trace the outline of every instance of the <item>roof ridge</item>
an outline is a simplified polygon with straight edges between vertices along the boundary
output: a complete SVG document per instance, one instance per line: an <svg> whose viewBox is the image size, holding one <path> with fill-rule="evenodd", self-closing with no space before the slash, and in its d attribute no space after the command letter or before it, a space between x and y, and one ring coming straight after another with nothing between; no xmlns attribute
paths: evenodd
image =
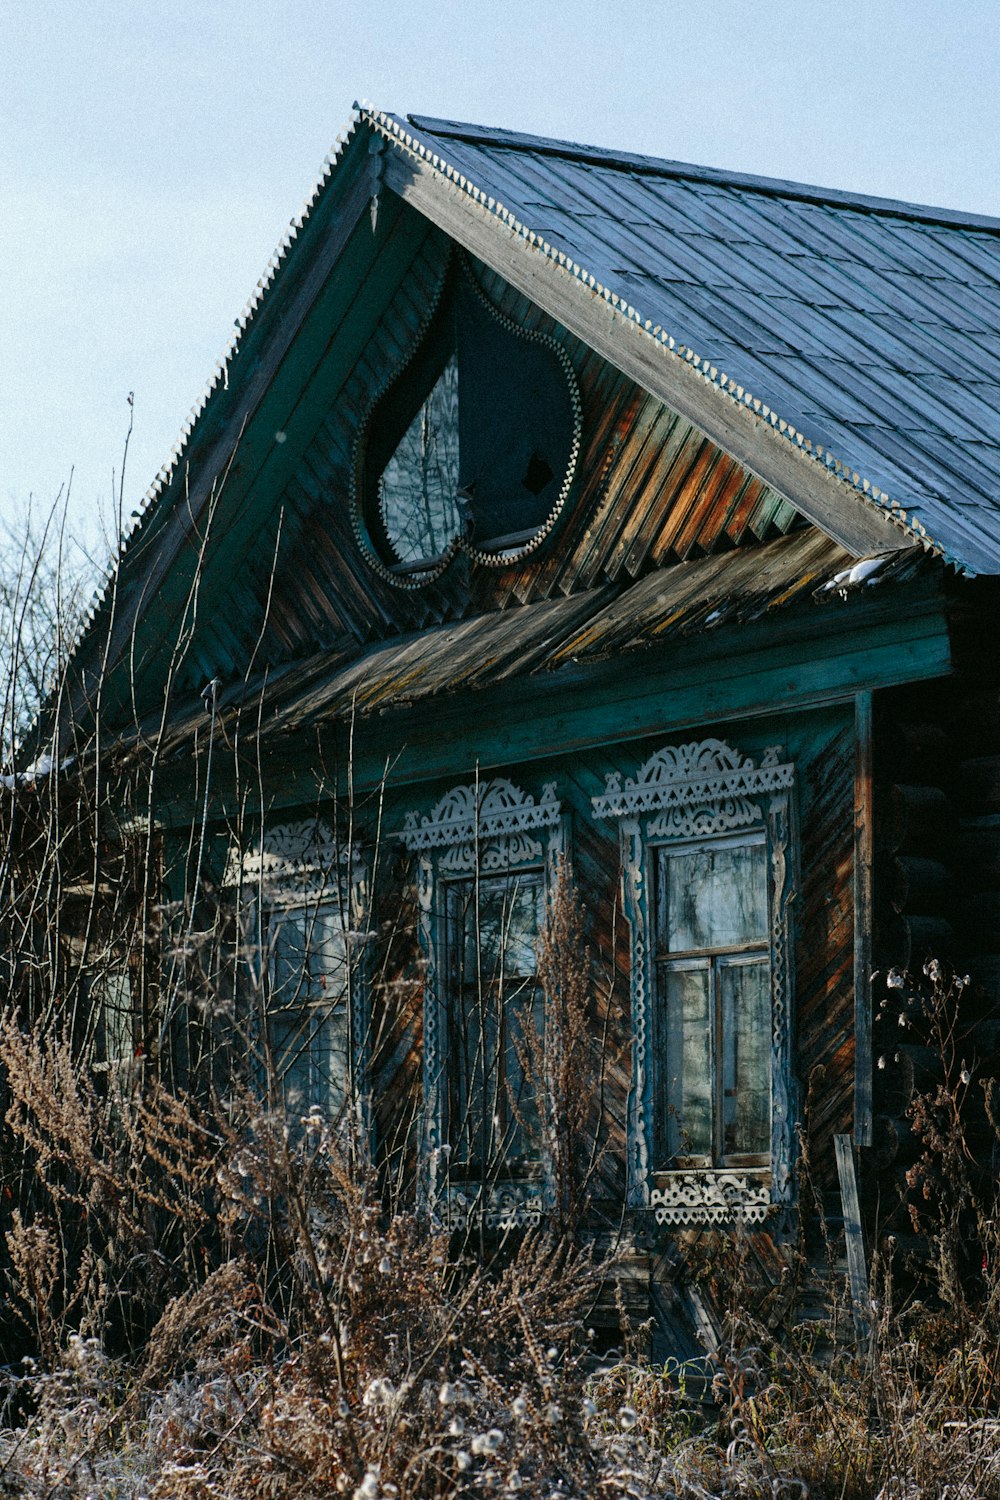
<svg viewBox="0 0 1000 1500"><path fill-rule="evenodd" d="M985 215L765 176L693 164L495 127L407 113L406 122L428 135L576 160L588 164L629 170L645 175L663 176L735 187L772 196L859 210L877 215L1000 233L1000 216Z"/></svg>

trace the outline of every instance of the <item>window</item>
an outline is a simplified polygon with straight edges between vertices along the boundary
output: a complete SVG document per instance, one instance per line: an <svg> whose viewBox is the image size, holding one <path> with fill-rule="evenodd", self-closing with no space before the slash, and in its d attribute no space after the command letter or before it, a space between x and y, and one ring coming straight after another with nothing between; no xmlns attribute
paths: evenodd
<svg viewBox="0 0 1000 1500"><path fill-rule="evenodd" d="M658 750L625 782L619 772L608 776L604 794L593 799L594 814L619 821L626 910L632 933L633 1088L629 1122L629 1201L634 1208L650 1210L659 1223L762 1221L773 1203L787 1202L792 1192L793 1111L790 1066L791 946L788 915L793 891L794 848L791 833L791 797L795 769L770 748L758 763L721 741L712 739Z"/></svg>
<svg viewBox="0 0 1000 1500"><path fill-rule="evenodd" d="M541 870L496 877L447 882L445 887L448 1054L448 1133L453 1171L466 1170L481 1178L501 1166L506 1175L515 1175L538 1162L540 1154L540 1122L532 1088L532 1062L538 1059L545 1032L541 993L536 981L536 944L543 918L544 885Z"/></svg>
<svg viewBox="0 0 1000 1500"><path fill-rule="evenodd" d="M135 1054L132 982L128 969L107 969L95 977L91 984L90 998L96 1014L94 1071L111 1072L128 1068L134 1062Z"/></svg>
<svg viewBox="0 0 1000 1500"><path fill-rule="evenodd" d="M246 947L246 969L250 984L247 1021L258 1085L271 1102L283 1106L291 1123L317 1112L332 1126L350 1125L363 1138L369 1133L365 1080L368 1058L365 912L366 904L365 867L356 850L343 848L328 825L313 819L269 827L251 849L231 851L225 880L237 908Z"/></svg>
<svg viewBox="0 0 1000 1500"><path fill-rule="evenodd" d="M330 1122L342 1118L349 1096L350 1080L351 1030L349 1008L350 990L347 938L339 905L324 903L313 906L297 906L271 912L268 927L268 983L265 1004L268 1046L266 1059L283 1106L290 1116L318 1109Z"/></svg>
<svg viewBox="0 0 1000 1500"><path fill-rule="evenodd" d="M538 544L553 526L567 498L575 469L580 439L580 400L570 359L556 339L513 323L491 306L464 260L445 280L440 301L414 350L373 402L362 425L355 456L354 525L370 564L384 577L402 586L417 587L438 576L459 553L484 566L505 566Z"/></svg>
<svg viewBox="0 0 1000 1500"><path fill-rule="evenodd" d="M715 842L699 847L654 847L657 911L656 992L655 1167L692 1166L767 1165L770 1151L770 971L765 840L762 832L747 840Z"/></svg>
<svg viewBox="0 0 1000 1500"><path fill-rule="evenodd" d="M532 1092L532 1072L541 1063L545 1025L541 992L536 977L536 943L544 918L546 892L557 862L565 855L565 826L554 786L546 784L539 799L504 779L453 788L423 817L410 813L400 837L417 859L421 942L425 953L422 1180L425 1203L453 1227L474 1221L495 1228L540 1221L551 1196L545 1173L544 1102Z"/></svg>

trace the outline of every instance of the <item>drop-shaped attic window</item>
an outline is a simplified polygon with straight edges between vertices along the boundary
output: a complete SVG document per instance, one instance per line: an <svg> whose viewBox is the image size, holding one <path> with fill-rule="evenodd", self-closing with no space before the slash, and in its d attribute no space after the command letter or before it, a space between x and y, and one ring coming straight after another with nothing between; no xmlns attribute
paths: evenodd
<svg viewBox="0 0 1000 1500"><path fill-rule="evenodd" d="M523 328L496 312L466 272L450 286L426 336L372 410L359 439L354 523L370 563L386 578L404 587L416 587L437 577L459 552L484 566L504 567L532 550L552 528L567 499L579 450L580 402L570 359L555 339Z"/></svg>

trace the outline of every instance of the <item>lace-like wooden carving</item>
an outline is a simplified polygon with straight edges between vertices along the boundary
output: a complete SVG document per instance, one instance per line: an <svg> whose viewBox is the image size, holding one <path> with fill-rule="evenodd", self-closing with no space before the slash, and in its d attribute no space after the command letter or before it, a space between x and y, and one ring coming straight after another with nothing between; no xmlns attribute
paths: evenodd
<svg viewBox="0 0 1000 1500"><path fill-rule="evenodd" d="M545 843L534 834L559 826L561 810L554 783L545 784L539 801L504 778L455 788L444 795L429 815L418 820L416 812L408 814L401 837L411 852L444 850L437 858L441 870L456 875L477 868L486 873L504 871L529 863L540 863L545 856Z"/></svg>
<svg viewBox="0 0 1000 1500"><path fill-rule="evenodd" d="M760 1223L768 1216L771 1200L770 1179L767 1173L737 1173L726 1171L683 1171L669 1174L662 1184L649 1191L649 1207L657 1223L675 1225L733 1222Z"/></svg>
<svg viewBox="0 0 1000 1500"><path fill-rule="evenodd" d="M268 902L316 897L337 891L350 871L351 884L357 882L362 863L356 851L352 859L350 850L337 839L331 826L319 819L307 819L268 827L254 845L244 851L234 848L230 850L224 882L229 887L241 885L249 891L260 890Z"/></svg>
<svg viewBox="0 0 1000 1500"><path fill-rule="evenodd" d="M604 793L591 800L595 817L620 822L625 910L631 926L631 996L633 1027L633 1082L628 1119L628 1194L631 1207L651 1210L659 1223L760 1222L772 1203L788 1202L792 1196L793 1104L790 1070L790 999L793 988L788 912L792 898L791 796L795 766L781 761L778 746L766 749L759 764L717 738L657 750L631 778L608 774ZM656 1020L654 919L647 854L650 844L684 840L698 841L754 829L764 830L767 844L771 1018L771 1170L762 1173L715 1170L652 1172Z"/></svg>
<svg viewBox="0 0 1000 1500"><path fill-rule="evenodd" d="M518 1228L539 1226L554 1204L552 1189L542 1181L532 1182L501 1181L495 1184L470 1184L464 1187L448 1184L437 1196L434 1205L435 1214L449 1230L454 1231L481 1225L493 1230L503 1231Z"/></svg>

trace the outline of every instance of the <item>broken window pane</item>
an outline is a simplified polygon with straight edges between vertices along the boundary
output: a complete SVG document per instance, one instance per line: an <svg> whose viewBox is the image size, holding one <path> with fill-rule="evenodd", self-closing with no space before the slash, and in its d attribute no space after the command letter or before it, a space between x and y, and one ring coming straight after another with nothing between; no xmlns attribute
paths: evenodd
<svg viewBox="0 0 1000 1500"><path fill-rule="evenodd" d="M459 485L459 385L457 360L453 355L408 427L382 473L379 489L382 524L395 557L402 565L430 561L441 555L463 530Z"/></svg>

